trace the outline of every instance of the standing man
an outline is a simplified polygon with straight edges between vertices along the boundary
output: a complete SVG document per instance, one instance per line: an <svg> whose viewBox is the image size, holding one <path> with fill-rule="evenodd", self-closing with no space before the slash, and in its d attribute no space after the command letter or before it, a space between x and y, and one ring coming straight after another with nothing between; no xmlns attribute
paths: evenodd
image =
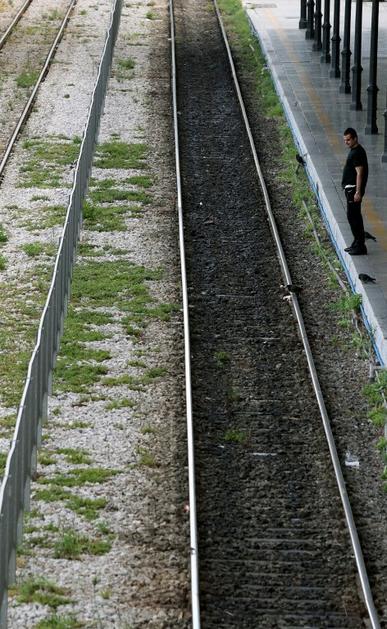
<svg viewBox="0 0 387 629"><path fill-rule="evenodd" d="M352 128L347 128L344 132L344 142L349 149L349 153L343 170L342 185L347 201L347 217L354 239L350 247L344 250L351 255L363 255L367 254L367 249L365 243L365 234L363 220L361 212L361 204L365 191L368 178L368 163L366 151L358 142L358 138L356 130Z"/></svg>

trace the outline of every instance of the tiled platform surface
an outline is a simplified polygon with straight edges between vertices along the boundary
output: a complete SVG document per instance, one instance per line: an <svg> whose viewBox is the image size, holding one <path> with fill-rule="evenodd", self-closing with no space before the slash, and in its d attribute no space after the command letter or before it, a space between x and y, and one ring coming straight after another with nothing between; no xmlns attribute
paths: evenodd
<svg viewBox="0 0 387 629"><path fill-rule="evenodd" d="M246 11L263 50L278 93L282 101L300 153L305 156L307 172L318 197L321 208L328 224L334 244L354 290L362 295L365 318L374 335L377 352L382 365L387 366L387 163L382 163L381 158L384 148L384 112L386 105L387 71L387 2L380 2L378 62L378 135L364 134L367 120L367 88L368 84L371 12L371 2L363 2L362 112L350 110L352 95L339 93L340 79L329 78L331 66L320 61L321 53L312 51L312 42L305 39L305 30L299 30L300 0L243 0ZM366 230L377 237L377 243L367 240L368 256L351 257L343 251L352 241L352 235L346 219L345 201L341 187L341 173L348 151L343 142L343 130L350 125L358 131L360 142L367 151L370 169L367 191L362 206ZM364 284L358 279L359 273L365 273L377 279L376 284ZM355 2L352 2L352 23L351 50L353 45Z"/></svg>

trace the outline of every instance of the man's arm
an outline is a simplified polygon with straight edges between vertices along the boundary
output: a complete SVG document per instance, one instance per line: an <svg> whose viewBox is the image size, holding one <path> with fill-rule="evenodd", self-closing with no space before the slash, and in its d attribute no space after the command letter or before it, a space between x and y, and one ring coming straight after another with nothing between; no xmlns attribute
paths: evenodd
<svg viewBox="0 0 387 629"><path fill-rule="evenodd" d="M354 197L354 201L356 202L360 202L362 198L362 185L364 174L364 166L357 166L355 167L356 173L356 191Z"/></svg>

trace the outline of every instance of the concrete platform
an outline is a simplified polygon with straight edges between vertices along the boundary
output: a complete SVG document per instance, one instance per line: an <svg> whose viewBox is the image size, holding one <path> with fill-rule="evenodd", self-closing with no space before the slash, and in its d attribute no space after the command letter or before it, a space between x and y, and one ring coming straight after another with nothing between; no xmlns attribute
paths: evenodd
<svg viewBox="0 0 387 629"><path fill-rule="evenodd" d="M277 0L266 2L262 0L242 0L253 29L259 40L299 150L306 160L306 170L316 194L335 247L354 291L362 295L364 319L374 338L376 352L382 365L387 366L387 163L380 162L384 147L384 112L386 100L387 76L387 3L380 3L379 32L379 59L377 83L379 87L377 127L379 135L365 135L370 42L371 2L363 2L362 111L350 111L351 94L339 93L340 80L328 77L332 66L320 62L321 52L312 51L312 41L305 39L305 30L299 30L300 0ZM343 142L343 130L350 126L357 130L360 142L367 151L370 171L366 194L362 205L365 229L377 238L377 243L367 240L368 255L353 257L343 251L352 241L352 236L346 217L346 203L341 187L341 175L348 151ZM359 273L366 273L377 280L375 284L364 284L358 279ZM355 2L352 2L352 34L354 29Z"/></svg>

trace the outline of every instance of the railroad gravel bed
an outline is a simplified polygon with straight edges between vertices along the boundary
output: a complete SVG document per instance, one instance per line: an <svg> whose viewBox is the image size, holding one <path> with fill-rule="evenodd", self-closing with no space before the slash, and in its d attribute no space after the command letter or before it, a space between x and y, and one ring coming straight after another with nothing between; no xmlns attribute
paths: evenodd
<svg viewBox="0 0 387 629"><path fill-rule="evenodd" d="M25 0L0 0L0 23L1 33L4 33L15 16L20 9L23 5Z"/></svg>
<svg viewBox="0 0 387 629"><path fill-rule="evenodd" d="M20 399L27 361L33 347L38 322L46 295L55 253L68 202L69 190L72 184L73 169L79 150L79 141L86 123L89 105L111 11L111 3L107 0L96 5L88 1L78 3L56 55L54 63L38 95L35 110L11 157L3 179L0 206L0 231L6 234L7 241L1 243L0 253L3 264L0 273L2 296L0 311L3 333L0 337L0 349L4 360L0 363L0 418L9 418L8 425ZM52 153L52 160L47 161L48 147ZM89 38L90 26L94 34Z"/></svg>
<svg viewBox="0 0 387 629"><path fill-rule="evenodd" d="M169 53L167 3L125 2L123 10L92 177L88 206L97 208L92 194L108 193L113 201L100 202L101 216L87 210L73 282L73 294L49 403L49 417L44 432L31 508L18 561L17 587L10 597L9 627L45 627L59 620L71 626L100 627L188 627L188 549L186 505L186 460L183 362L173 156L170 120ZM44 128L53 136L79 134L73 119L77 106L68 118L52 97L47 105L52 114L46 119L39 106L29 126L31 134L40 136ZM119 160L109 167L98 167L98 161L112 145L127 154L134 146L142 155L124 167ZM106 302L96 301L92 291L94 278L106 278ZM77 84L82 67L66 60L65 69L66 82ZM114 199L116 189L125 194L130 201ZM35 590L35 596L23 598L25 587ZM80 383L71 379L73 371L82 373ZM58 68L59 76L49 75L53 85L64 71ZM98 374L89 385L85 373Z"/></svg>
<svg viewBox="0 0 387 629"><path fill-rule="evenodd" d="M377 443L384 433L383 428L374 426L368 418L369 407L362 389L369 383L370 367L377 360L372 353L368 359L353 326L347 326L343 309L336 306L344 296L343 292L332 284L330 274L323 261L316 253L315 241L309 236L308 221L287 201L292 197L289 188L278 175L280 171L276 151L261 150L264 145L279 147L281 143L280 136L273 121L263 116L254 102L254 79L238 62L238 54L234 50L254 137L291 273L294 284L300 287L299 299L312 350L315 360L345 480L363 551L367 561L371 586L382 624L387 624L387 512L386 486L382 479L384 467L382 454L378 450ZM321 245L332 248L326 232L321 222L317 226ZM367 335L363 327L363 335Z"/></svg>
<svg viewBox="0 0 387 629"><path fill-rule="evenodd" d="M2 79L0 98L0 153L2 154L23 110L41 70L69 4L68 0L63 0L56 2L45 0L35 0L29 7L2 48L0 56L0 68ZM5 11L10 23L15 12L14 8L10 17L10 11ZM4 14L2 20L6 20Z"/></svg>
<svg viewBox="0 0 387 629"><path fill-rule="evenodd" d="M81 348L96 353L87 366L103 368L92 384L70 391L65 371L71 376L71 328L65 337L56 375L23 545L18 560L18 583L10 598L9 627L50 627L60 620L74 627L189 627L188 533L181 321L171 125L167 2L125 2L100 137L100 156L108 143L145 146L140 160L130 167L93 168L89 205L93 208L93 195L114 188L139 196L133 202L116 201L115 229L107 229L112 204L105 202L106 216L88 212L81 241L69 319L86 336ZM202 254L206 267L191 283L194 349L204 338L202 376L195 381L200 452L210 453L217 472L228 482L226 496L199 477L199 487L212 523L200 537L205 549L204 609L207 626L251 627L252 602L269 560L272 566L273 590L261 598L263 626L280 626L268 611L281 589L275 573L279 553L291 576L297 556L306 572L318 565L321 573L311 579L295 578L282 596L302 596L283 626L296 626L301 606L313 625L319 596L336 597L325 577L338 557L344 567L348 558L348 539L336 499L327 507L333 480L318 452L327 451L313 400L303 413L311 388L287 303L282 299L274 252L264 263L255 256L266 247L267 231L252 241L246 231L257 230L257 217L252 210L260 193L238 183L238 205L229 209L226 196L227 172L214 171L210 132L207 146L192 171L197 181L203 168L217 191L213 208L208 206L208 183L204 183L191 202L190 251ZM336 328L338 316L326 306L333 293L320 285L324 271L304 237L302 221L290 217L285 188L271 189L282 231L289 235L288 249L294 259L294 281L303 285L302 300L308 324L315 329L313 344L325 350L317 357L343 463L348 450L360 458L360 466L345 469L349 487L356 497L355 515L361 523L360 533L373 566L379 611L385 604L385 502L380 483L381 463L375 451L377 432L370 426L360 388L367 379L368 364L347 347L349 334ZM26 131L28 138L68 146L82 133L102 39L87 36L81 24L102 35L112 2L89 3L78 1L79 35L62 43ZM61 209L66 204L73 163L62 165L61 184L50 188L16 188L29 152L19 147L3 182L0 220L10 237L1 250L9 262L1 280L21 292L9 291L6 303L8 311L37 279L41 288L53 259L46 252L34 259L21 252L21 246L38 241L55 247L60 231ZM130 291L121 284L122 300L112 290L105 305L94 303L82 280L87 269L102 272L113 265L122 279L137 277ZM336 575L341 595L339 616L331 607L327 612L334 626L360 626L353 564ZM193 10L197 26L192 47L202 61L204 33L215 33L212 14L203 2L186 3L187 28ZM276 126L253 109L257 137L265 148L278 146ZM270 511L255 512L257 498L263 503L274 480L278 489L277 526ZM277 173L276 150L268 150L260 157L272 180ZM234 538L231 550L216 548L227 521ZM4 448L10 436L6 429L12 405L0 408ZM190 119L197 120L207 106L199 89ZM209 317L201 314L204 302L216 316L215 333L209 333ZM230 336L224 338L220 323L224 318L235 322ZM38 320L39 297L27 319L31 330ZM223 582L226 604L210 609ZM278 444L278 433L285 440L288 425L296 426L290 443ZM313 488L312 507L302 493L306 481ZM218 92L220 115L231 90ZM215 578L207 570L213 555L219 567ZM263 278L266 290L257 297L252 289ZM263 374L259 399L253 379ZM268 319L256 325L264 302ZM204 393L201 387L209 364L211 369ZM260 427L251 429L251 417L259 417ZM212 47L210 57L213 63L219 51ZM332 355L333 334L340 336ZM23 336L27 354L32 340ZM241 163L246 164L247 151L242 150ZM23 279L30 266L34 277ZM133 290L139 299L133 309ZM293 467L296 455L299 463L296 474ZM246 93L252 87L245 76ZM233 169L237 161L228 153ZM319 617L314 626L325 626Z"/></svg>
<svg viewBox="0 0 387 629"><path fill-rule="evenodd" d="M214 17L204 3L178 2L178 78L187 244L191 293L191 317L199 521L199 548L203 621L207 627L234 627L327 626L362 627L365 614L357 599L356 573L320 419L295 326L288 306L259 191L255 182L245 134L238 134L239 116L233 104L233 89ZM339 316L329 305L338 294L321 285L326 272L312 251L303 226L290 205L290 190L278 177L279 167L276 159L281 141L274 122L264 118L251 98L252 122L280 226L294 276L294 282L302 287L302 301L336 434L343 468L350 453L362 459L359 467L345 468L380 614L385 613L385 497L381 484L382 462L375 448L379 432L368 423L361 387L367 380L368 364L349 349L350 334L338 326ZM248 97L254 94L252 83L244 84Z"/></svg>

